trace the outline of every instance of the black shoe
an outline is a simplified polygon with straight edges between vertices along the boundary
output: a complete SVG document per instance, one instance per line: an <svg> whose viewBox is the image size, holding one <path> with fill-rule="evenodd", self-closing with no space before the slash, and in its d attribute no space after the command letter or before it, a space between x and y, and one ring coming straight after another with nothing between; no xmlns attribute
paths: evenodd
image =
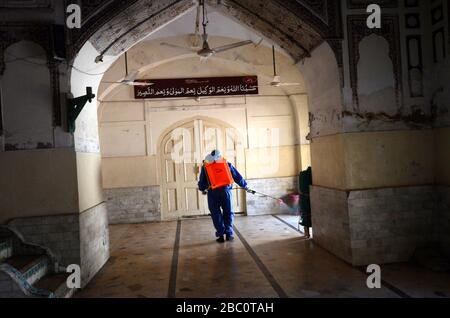
<svg viewBox="0 0 450 318"><path fill-rule="evenodd" d="M229 241L234 241L234 236L230 235L226 235L226 240Z"/></svg>
<svg viewBox="0 0 450 318"><path fill-rule="evenodd" d="M218 243L224 243L225 241L223 236L222 236L220 237L216 240Z"/></svg>

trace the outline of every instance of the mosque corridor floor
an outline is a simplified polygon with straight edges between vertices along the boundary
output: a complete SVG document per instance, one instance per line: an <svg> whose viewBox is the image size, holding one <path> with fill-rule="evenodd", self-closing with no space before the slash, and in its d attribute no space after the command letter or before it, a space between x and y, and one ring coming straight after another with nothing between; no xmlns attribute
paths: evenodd
<svg viewBox="0 0 450 318"><path fill-rule="evenodd" d="M103 268L83 290L77 293L75 297L87 298L91 297L110 298L122 297L143 298L248 298L301 297L358 297L371 298L386 297L390 298L409 297L450 297L450 274L434 273L418 267L413 264L395 264L382 266L382 275L383 283L381 289L369 289L366 284L367 276L361 269L353 267L329 253L310 240L305 240L297 230L296 217L280 216L236 217L236 236L234 241L223 244L216 243L213 234L212 222L209 218L193 219L172 222L110 226L111 257Z"/></svg>

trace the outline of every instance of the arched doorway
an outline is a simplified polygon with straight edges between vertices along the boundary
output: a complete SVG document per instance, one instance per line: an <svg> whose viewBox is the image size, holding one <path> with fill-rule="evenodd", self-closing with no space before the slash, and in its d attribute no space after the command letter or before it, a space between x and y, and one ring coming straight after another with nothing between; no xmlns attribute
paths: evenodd
<svg viewBox="0 0 450 318"><path fill-rule="evenodd" d="M161 198L162 216L163 220L206 215L209 213L206 197L199 192L197 184L203 159L209 153L215 149L220 149L224 154L225 158L235 166L245 175L244 149L241 138L235 129L214 119L198 117L190 120L180 122L170 128L163 138L159 148L160 156ZM233 212L238 213L245 213L245 196L242 190L234 189L233 194Z"/></svg>
<svg viewBox="0 0 450 318"><path fill-rule="evenodd" d="M329 30L341 30L334 27L334 23L326 24L321 32L313 27L318 25L307 18L309 10L295 10L301 17L281 7L277 1L253 1L250 8L244 8L238 3L233 1L230 7L221 3L214 7L222 13L236 18L237 22L254 31L270 44L277 44L293 59L292 68L299 69L306 74L308 96L312 91L310 100L311 124L316 138L325 131L330 134L337 132L342 118L334 115L340 113L341 101L341 84L339 80L341 60L339 53L337 60L335 56L341 47L340 41L332 42L324 39L340 37ZM107 23L103 20L101 27L92 28L86 38L80 37L78 45L74 46L73 65L84 72L71 71L70 88L75 96L83 94L86 85L93 86L93 92L97 92L104 73L122 53L156 30L161 25L184 14L188 9L172 10L161 10L162 14L147 13L139 6L146 1L141 0L123 11L123 13ZM158 164L161 186L161 214L163 220L206 213L206 204L198 192L194 175L185 174L186 169L195 169L195 163L172 165L173 178L169 178L163 163L163 153L158 153ZM97 121L95 102L89 108L84 110L77 122L79 129L75 132L76 150L87 141L91 144L97 140L98 136L89 133L85 127L97 127ZM136 12L141 12L151 19L136 25L129 25L129 20L121 18L129 16L137 16ZM184 122L178 125L195 132L195 118L191 124ZM265 10L259 14L253 14L252 11L259 12L262 5L271 6L273 10ZM181 187L176 184L168 185L176 179L178 171L178 180L183 180ZM169 189L172 193L172 207L169 213ZM231 37L241 37L246 32L235 32ZM165 55L154 60L167 60L168 56ZM96 63L99 57L104 57L104 63ZM290 96L291 102L296 103L297 96ZM192 145L196 139L190 139L191 143L190 151L195 151ZM260 114L261 120L267 115L272 115L270 110L267 114ZM324 171L321 164L317 165L317 171ZM178 127L174 127L163 136L167 136ZM163 142L157 144L161 152ZM108 36L111 30L117 34ZM140 69L143 65L137 63L136 67ZM185 201L193 196L193 202ZM117 29L111 25L114 24L123 30ZM298 32L298 27L302 28L304 32ZM165 142L170 144L170 136ZM277 183L276 179L268 187ZM127 36L132 30L133 36ZM271 74L271 65L267 70ZM200 153L202 159L206 153ZM163 181L164 172L167 181ZM284 114L277 114L281 119ZM334 37L327 36L333 33ZM304 63L296 63L303 60ZM273 15L276 10L277 16ZM318 151L314 148L313 153ZM199 135L197 140L201 140ZM201 149L201 144L197 149Z"/></svg>

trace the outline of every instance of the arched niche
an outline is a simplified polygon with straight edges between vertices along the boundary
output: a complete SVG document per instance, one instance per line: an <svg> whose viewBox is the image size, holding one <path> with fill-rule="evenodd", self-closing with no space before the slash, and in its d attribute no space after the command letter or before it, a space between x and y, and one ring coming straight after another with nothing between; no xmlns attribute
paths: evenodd
<svg viewBox="0 0 450 318"><path fill-rule="evenodd" d="M367 112L376 113L383 112L387 114L393 114L397 113L396 96L394 66L389 54L389 44L387 39L375 34L364 37L359 44L359 59L357 67L358 81L358 95L360 112Z"/></svg>
<svg viewBox="0 0 450 318"><path fill-rule="evenodd" d="M55 144L53 130L53 100L50 70L47 61L47 52L39 45L30 41L20 41L9 46L4 52L5 69L1 79L2 104L4 139L4 146L6 151L53 148Z"/></svg>

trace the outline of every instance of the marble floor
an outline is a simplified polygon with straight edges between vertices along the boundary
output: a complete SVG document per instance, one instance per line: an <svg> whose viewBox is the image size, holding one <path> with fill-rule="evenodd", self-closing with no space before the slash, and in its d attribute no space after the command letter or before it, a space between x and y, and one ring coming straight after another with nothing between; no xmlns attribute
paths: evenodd
<svg viewBox="0 0 450 318"><path fill-rule="evenodd" d="M386 297L390 298L409 297L450 297L450 274L434 273L410 264L395 264L382 267L383 288L372 290L367 288L366 283L367 276L361 269L355 268L342 261L318 246L311 240L305 240L297 229L297 217L283 215L279 216L239 217L236 220L236 241L220 244L216 243L213 236L212 221L208 218L183 220L174 222L128 225L115 225L110 227L111 257L104 267L84 290L77 293L76 297L85 298L91 297L174 298L261 298L286 297L356 297L373 298Z"/></svg>

